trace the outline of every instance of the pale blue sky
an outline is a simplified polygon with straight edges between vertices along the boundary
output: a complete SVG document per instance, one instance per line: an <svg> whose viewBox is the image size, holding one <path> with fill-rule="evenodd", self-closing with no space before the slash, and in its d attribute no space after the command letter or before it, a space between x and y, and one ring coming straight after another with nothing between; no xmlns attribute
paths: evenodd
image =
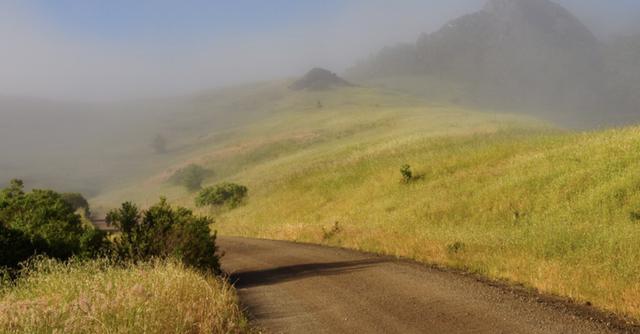
<svg viewBox="0 0 640 334"><path fill-rule="evenodd" d="M0 95L32 95L69 98L103 98L177 94L228 84L296 75L312 66L321 66L340 71L362 58L388 44L414 41L420 33L434 30L450 19L481 8L485 0L215 0L0 0L0 46L4 52L0 64ZM628 27L640 19L640 0L557 0L568 7L601 35Z"/></svg>
<svg viewBox="0 0 640 334"><path fill-rule="evenodd" d="M94 38L116 39L145 38L195 38L227 33L276 30L300 24L331 21L334 17L354 7L366 6L367 2L381 2L374 0L229 0L135 0L33 0L30 7L53 26L68 34L79 34ZM603 15L600 25L615 26L628 19L640 10L640 0L557 0L577 12L586 20L594 20ZM395 8L408 7L423 11L426 19L430 17L429 11L442 12L444 7L466 7L470 10L480 7L485 0L401 0L392 2Z"/></svg>

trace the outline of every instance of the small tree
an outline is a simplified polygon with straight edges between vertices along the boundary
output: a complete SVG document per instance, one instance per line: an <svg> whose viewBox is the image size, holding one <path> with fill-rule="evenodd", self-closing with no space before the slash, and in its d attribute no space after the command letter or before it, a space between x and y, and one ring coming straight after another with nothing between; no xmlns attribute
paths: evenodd
<svg viewBox="0 0 640 334"><path fill-rule="evenodd" d="M157 134L154 138L151 144L151 145L153 149L156 154L165 154L167 151L167 142L166 138L162 135L161 134Z"/></svg>
<svg viewBox="0 0 640 334"><path fill-rule="evenodd" d="M244 186L232 183L223 183L215 186L202 189L196 198L195 203L197 207L212 206L222 206L227 205L232 208L233 208L240 204L246 196L249 190Z"/></svg>
<svg viewBox="0 0 640 334"><path fill-rule="evenodd" d="M401 167L400 171L403 181L403 182L408 183L413 179L413 173L411 169L411 166L407 164L406 164Z"/></svg>
<svg viewBox="0 0 640 334"><path fill-rule="evenodd" d="M202 183L206 177L210 176L213 173L211 171L200 166L195 164L191 164L186 167L179 170L174 173L169 180L171 182L174 184L184 186L188 191L192 192L201 189Z"/></svg>
<svg viewBox="0 0 640 334"><path fill-rule="evenodd" d="M24 260L27 255L43 254L55 258L63 260L75 255L97 254L106 243L106 235L90 226L85 226L71 205L66 201L62 195L51 190L44 190L36 189L25 193L23 182L19 180L13 180L10 186L0 191L0 235L0 248L4 249L0 254L4 259L3 266L16 267L20 259Z"/></svg>

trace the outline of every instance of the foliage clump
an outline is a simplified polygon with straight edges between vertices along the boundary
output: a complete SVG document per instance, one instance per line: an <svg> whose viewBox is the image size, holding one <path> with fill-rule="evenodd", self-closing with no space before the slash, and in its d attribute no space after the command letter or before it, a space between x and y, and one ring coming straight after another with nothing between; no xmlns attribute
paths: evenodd
<svg viewBox="0 0 640 334"><path fill-rule="evenodd" d="M202 189L196 198L195 203L197 207L214 206L228 206L233 208L239 205L247 195L248 191L247 187L233 183L223 183L215 186Z"/></svg>
<svg viewBox="0 0 640 334"><path fill-rule="evenodd" d="M107 222L116 226L120 231L120 235L114 242L114 248L117 256L120 260L137 262L149 260L153 258L177 258L187 265L206 271L219 272L219 260L215 243L216 235L211 233L209 226L214 222L209 218L195 216L192 211L182 207L172 208L163 197L159 202L145 211L139 210L136 205L129 202L123 203L121 207L108 213L106 218Z"/></svg>
<svg viewBox="0 0 640 334"><path fill-rule="evenodd" d="M163 135L159 134L154 137L154 138L151 143L152 148L156 154L163 154L167 153L167 141L166 139Z"/></svg>
<svg viewBox="0 0 640 334"><path fill-rule="evenodd" d="M203 181L212 174L212 171L195 164L191 164L178 170L171 176L169 180L172 184L177 185L184 186L188 191L192 192L201 189Z"/></svg>
<svg viewBox="0 0 640 334"><path fill-rule="evenodd" d="M76 212L77 206L70 204L69 198L76 200L85 199L80 195L66 196L50 190L33 190L25 193L22 181L13 180L8 188L0 190L0 269L8 269L13 273L21 263L35 256L40 255L59 260L67 260L73 257L82 258L95 258L107 256L120 262L142 262L157 258L175 258L192 267L219 274L219 260L215 243L216 235L211 233L209 226L213 221L206 217L197 217L190 210L183 208L173 208L163 199L157 204L145 211L139 210L134 204L127 202L118 209L108 213L106 220L120 229L120 233L110 240L105 232L98 230L89 224L84 224L81 218Z"/></svg>
<svg viewBox="0 0 640 334"><path fill-rule="evenodd" d="M402 181L405 183L408 183L412 181L414 176L410 165L406 164L401 167L400 172L402 177Z"/></svg>
<svg viewBox="0 0 640 334"><path fill-rule="evenodd" d="M23 181L13 179L8 187L0 191L0 267L16 268L19 263L36 254L40 254L59 259L67 259L73 256L93 255L106 251L106 237L104 233L82 223L81 217L75 213L74 207L68 203L62 195L51 190L36 189L25 193Z"/></svg>
<svg viewBox="0 0 640 334"><path fill-rule="evenodd" d="M88 202L82 194L78 193L62 193L61 195L64 201L70 205L74 211L81 210L87 218L90 216L90 207Z"/></svg>

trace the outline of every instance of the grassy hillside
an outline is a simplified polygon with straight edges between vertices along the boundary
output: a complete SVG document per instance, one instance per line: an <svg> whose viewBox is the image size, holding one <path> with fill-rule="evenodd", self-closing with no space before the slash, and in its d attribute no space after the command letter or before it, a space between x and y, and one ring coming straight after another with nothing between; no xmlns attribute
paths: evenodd
<svg viewBox="0 0 640 334"><path fill-rule="evenodd" d="M278 86L281 95L268 98L244 96L244 100L265 104L258 109L262 112L261 118L239 122L237 126L220 130L213 127L208 134L200 134L213 120L204 113L188 113L176 121L191 124L191 131L197 126L202 130L183 133L182 141L187 149L173 151L162 157L164 161L156 163L156 172L145 178L138 178L124 187L118 185L93 199L93 208L106 208L125 200L133 200L138 203L151 204L161 194L167 195L169 199L181 204L193 205L192 194L167 182L171 175L181 168L193 163L212 169L215 174L206 181L211 184L223 180L246 179L248 171L263 168L296 168L296 164L314 156L329 158L340 151L353 145L369 145L395 138L404 140L412 138L431 137L493 132L513 127L541 127L541 123L525 117L486 112L476 112L453 106L429 104L422 100L400 93L370 88L356 87L314 92L289 92L285 86Z"/></svg>
<svg viewBox="0 0 640 334"><path fill-rule="evenodd" d="M243 235L324 243L408 257L427 262L468 269L490 277L522 282L545 291L593 302L602 307L640 316L638 283L639 239L640 178L636 172L640 158L640 128L629 128L589 134L530 133L506 129L492 134L437 138L420 137L384 140L358 149L357 145L324 155L297 160L287 171L284 166L260 168L245 176L252 192L248 205L222 215L217 226L224 234ZM401 183L398 167L408 162L422 178L406 185Z"/></svg>
<svg viewBox="0 0 640 334"><path fill-rule="evenodd" d="M216 227L222 234L293 240L336 245L412 258L420 261L470 270L492 278L512 280L548 292L591 303L605 309L640 317L640 258L640 176L637 172L640 159L640 127L580 133L563 131L525 117L467 110L461 107L428 104L401 94L365 88L349 88L331 91L291 93L280 99L268 118L250 125L212 134L217 139L172 167L130 186L95 198L93 203L106 207L118 200L129 199L150 203L163 193L179 204L193 205L194 195L165 182L173 170L193 161L216 171L205 183L235 181L249 186L249 198L246 204L233 210L209 212L218 216ZM402 183L399 168L408 163L418 177L408 184Z"/></svg>
<svg viewBox="0 0 640 334"><path fill-rule="evenodd" d="M199 333L241 333L248 332L247 322L240 310L234 290L227 282L219 278L204 276L175 262L147 264L125 267L114 267L104 261L65 264L44 260L32 265L28 274L17 281L14 286L0 286L0 332L5 333Z"/></svg>

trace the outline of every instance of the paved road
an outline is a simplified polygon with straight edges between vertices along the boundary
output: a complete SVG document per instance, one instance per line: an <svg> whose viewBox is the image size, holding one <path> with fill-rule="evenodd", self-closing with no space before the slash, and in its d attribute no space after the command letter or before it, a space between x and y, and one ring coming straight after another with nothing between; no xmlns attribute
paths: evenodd
<svg viewBox="0 0 640 334"><path fill-rule="evenodd" d="M599 321L589 321L590 308L573 306L546 297L531 295L521 291L483 282L471 276L431 268L410 262L345 250L286 242L220 237L219 245L226 254L222 261L223 268L235 283L242 303L258 327L270 333L532 333L613 333Z"/></svg>

